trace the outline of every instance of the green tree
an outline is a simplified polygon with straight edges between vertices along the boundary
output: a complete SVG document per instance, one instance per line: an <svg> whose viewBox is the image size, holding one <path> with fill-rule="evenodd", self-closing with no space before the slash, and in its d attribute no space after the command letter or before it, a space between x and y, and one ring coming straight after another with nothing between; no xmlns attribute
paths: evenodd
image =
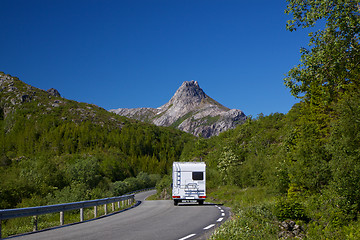
<svg viewBox="0 0 360 240"><path fill-rule="evenodd" d="M359 30L360 32L360 7L359 0L288 0L288 6L284 13L292 14L293 18L287 22L287 29L293 31L299 28L317 27L319 30L310 33L309 49L301 48L301 64L291 69L284 81L286 86L290 88L292 94L296 97L304 99L316 104L327 105L338 98L341 93L353 88L359 87L360 81L360 71L359 67L360 59Z"/></svg>
<svg viewBox="0 0 360 240"><path fill-rule="evenodd" d="M218 165L217 167L223 178L223 182L225 183L232 184L234 183L234 170L237 166L242 164L243 163L238 160L238 158L234 153L231 148L227 147L224 147L223 151L219 159Z"/></svg>
<svg viewBox="0 0 360 240"><path fill-rule="evenodd" d="M69 173L69 179L71 183L76 182L78 182L84 184L89 188L94 188L100 182L101 178L99 171L99 161L97 158L84 156L83 158L76 159L75 163L71 164L69 167L68 175Z"/></svg>
<svg viewBox="0 0 360 240"><path fill-rule="evenodd" d="M356 218L360 210L360 190L359 186L360 178L360 110L359 106L360 96L359 92L346 97L341 101L337 110L339 111L339 120L334 125L331 135L331 141L329 145L330 150L333 156L331 167L334 178L331 185L337 194L339 200L338 205L349 217Z"/></svg>

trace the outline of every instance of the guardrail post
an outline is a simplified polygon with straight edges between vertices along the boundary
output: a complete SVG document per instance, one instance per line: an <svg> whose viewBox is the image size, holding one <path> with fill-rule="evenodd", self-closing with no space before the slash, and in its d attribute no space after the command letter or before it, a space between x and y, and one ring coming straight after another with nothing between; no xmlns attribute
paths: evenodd
<svg viewBox="0 0 360 240"><path fill-rule="evenodd" d="M83 222L84 220L84 209L82 208L80 208L80 222Z"/></svg>
<svg viewBox="0 0 360 240"><path fill-rule="evenodd" d="M113 201L112 206L112 210L114 213L115 209L115 203Z"/></svg>
<svg viewBox="0 0 360 240"><path fill-rule="evenodd" d="M33 225L34 223L33 227L33 231L37 231L38 229L38 219L37 215L34 215L33 218Z"/></svg>
<svg viewBox="0 0 360 240"><path fill-rule="evenodd" d="M64 225L64 213L62 210L60 213L60 225Z"/></svg>
<svg viewBox="0 0 360 240"><path fill-rule="evenodd" d="M119 210L120 208L120 201L117 202L118 208Z"/></svg>
<svg viewBox="0 0 360 240"><path fill-rule="evenodd" d="M97 216L97 206L94 206L94 218L98 217Z"/></svg>
<svg viewBox="0 0 360 240"><path fill-rule="evenodd" d="M103 214L107 215L107 204L104 204L104 211L105 213Z"/></svg>

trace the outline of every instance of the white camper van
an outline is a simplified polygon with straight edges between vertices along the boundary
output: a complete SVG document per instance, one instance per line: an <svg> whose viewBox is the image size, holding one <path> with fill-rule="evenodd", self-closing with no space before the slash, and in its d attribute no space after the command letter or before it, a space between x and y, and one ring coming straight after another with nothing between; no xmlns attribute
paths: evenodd
<svg viewBox="0 0 360 240"><path fill-rule="evenodd" d="M203 204L206 198L206 164L203 162L173 162L173 177L172 196L174 203L174 205L178 205L179 202L197 202L201 205Z"/></svg>

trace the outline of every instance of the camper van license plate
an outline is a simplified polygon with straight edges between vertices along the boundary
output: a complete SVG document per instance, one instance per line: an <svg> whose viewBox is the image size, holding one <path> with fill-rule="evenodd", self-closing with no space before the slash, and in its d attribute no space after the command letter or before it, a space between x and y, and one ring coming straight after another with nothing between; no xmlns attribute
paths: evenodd
<svg viewBox="0 0 360 240"><path fill-rule="evenodd" d="M182 200L183 203L191 203L198 202L196 200L192 200L188 199L189 200Z"/></svg>

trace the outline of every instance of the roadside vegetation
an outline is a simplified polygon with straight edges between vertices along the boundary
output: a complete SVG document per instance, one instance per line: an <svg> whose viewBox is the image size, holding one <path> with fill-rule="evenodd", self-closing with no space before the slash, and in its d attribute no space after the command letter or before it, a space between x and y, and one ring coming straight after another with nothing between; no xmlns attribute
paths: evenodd
<svg viewBox="0 0 360 240"><path fill-rule="evenodd" d="M208 195L210 201L217 203L222 203L231 208L232 214L229 220L224 223L220 228L216 229L210 239L278 239L278 228L276 216L274 215L273 210L276 200L276 198L274 194L268 192L266 188L262 187L248 188L244 189L234 186L222 186L211 191Z"/></svg>

